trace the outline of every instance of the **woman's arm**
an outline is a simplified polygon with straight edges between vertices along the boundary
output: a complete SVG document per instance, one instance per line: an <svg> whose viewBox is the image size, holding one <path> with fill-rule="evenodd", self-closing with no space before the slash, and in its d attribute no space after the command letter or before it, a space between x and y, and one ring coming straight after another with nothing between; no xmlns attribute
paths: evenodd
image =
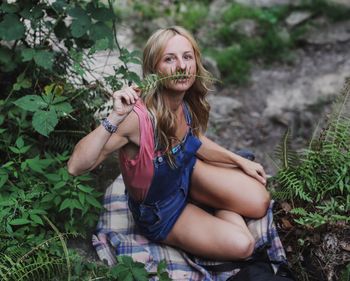
<svg viewBox="0 0 350 281"><path fill-rule="evenodd" d="M120 148L129 142L130 137L138 133L138 122L136 114L130 114L138 98L139 92L135 88L130 87L123 90L115 92L113 95L113 109L107 118L110 123L118 128L116 133L110 133L101 125L94 130L78 142L67 164L69 173L73 175L78 175L93 169L100 163L112 152Z"/></svg>
<svg viewBox="0 0 350 281"><path fill-rule="evenodd" d="M226 149L212 141L205 136L200 134L199 138L202 144L197 153L197 157L206 162L208 162L214 165L225 167L238 167L243 170L247 174L255 178L263 184L266 185L266 175L264 170L262 166L258 163L251 161L236 154Z"/></svg>

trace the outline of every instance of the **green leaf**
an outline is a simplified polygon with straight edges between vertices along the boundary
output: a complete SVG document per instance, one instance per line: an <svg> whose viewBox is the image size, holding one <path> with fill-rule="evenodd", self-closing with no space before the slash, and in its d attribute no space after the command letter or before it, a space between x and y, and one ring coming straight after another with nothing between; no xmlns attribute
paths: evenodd
<svg viewBox="0 0 350 281"><path fill-rule="evenodd" d="M23 62L30 61L33 59L36 53L36 50L31 48L26 48L28 49L24 49L21 51L21 55L23 59L22 60Z"/></svg>
<svg viewBox="0 0 350 281"><path fill-rule="evenodd" d="M62 95L64 91L64 87L63 85L55 84L55 87L53 93L55 96L55 103L56 103L60 102L57 100L63 101L61 100L60 99L60 98L64 100L68 99L66 98L68 97L61 97L61 95Z"/></svg>
<svg viewBox="0 0 350 281"><path fill-rule="evenodd" d="M48 95L52 94L52 92L55 86L55 83L51 83L51 84L45 86L44 88L44 92L47 96Z"/></svg>
<svg viewBox="0 0 350 281"><path fill-rule="evenodd" d="M55 105L56 104L57 104L61 103L69 98L62 96L57 96L56 91L57 86L56 85L54 92L55 96L54 99L55 100L51 103Z"/></svg>
<svg viewBox="0 0 350 281"><path fill-rule="evenodd" d="M77 185L78 189L79 189L84 192L89 193L91 193L94 189L88 186L82 185L83 184L79 184Z"/></svg>
<svg viewBox="0 0 350 281"><path fill-rule="evenodd" d="M39 158L38 154L36 157L30 159L26 159L25 161L32 170L40 173L44 173L44 171L43 169L47 168L51 163L52 165L53 160L49 159L39 159Z"/></svg>
<svg viewBox="0 0 350 281"><path fill-rule="evenodd" d="M27 95L25 96L20 98L13 102L15 105L25 110L30 111L36 111L40 109L45 108L47 105L41 97L36 95Z"/></svg>
<svg viewBox="0 0 350 281"><path fill-rule="evenodd" d="M56 111L59 117L64 116L66 116L72 112L73 112L73 107L67 102L61 102L63 103L59 103L51 106L56 110Z"/></svg>
<svg viewBox="0 0 350 281"><path fill-rule="evenodd" d="M11 4L4 2L6 3L4 3L0 6L0 10L4 12L5 13L14 13L18 11L18 6L15 4Z"/></svg>
<svg viewBox="0 0 350 281"><path fill-rule="evenodd" d="M54 203L57 207L59 205L62 199L61 196L55 196L54 199Z"/></svg>
<svg viewBox="0 0 350 281"><path fill-rule="evenodd" d="M78 200L74 199L71 199L71 203L72 209L74 208L82 210L83 208L83 207Z"/></svg>
<svg viewBox="0 0 350 281"><path fill-rule="evenodd" d="M44 225L42 220L38 215L34 214L30 214L29 216L32 221L38 224L43 225Z"/></svg>
<svg viewBox="0 0 350 281"><path fill-rule="evenodd" d="M163 261L160 261L157 267L157 271L159 275L160 274L166 270L167 266L167 264L165 260L161 260Z"/></svg>
<svg viewBox="0 0 350 281"><path fill-rule="evenodd" d="M53 188L55 190L59 189L65 186L67 183L66 181L60 181L56 183Z"/></svg>
<svg viewBox="0 0 350 281"><path fill-rule="evenodd" d="M159 281L172 281L172 280L169 276L168 272L162 272L159 276Z"/></svg>
<svg viewBox="0 0 350 281"><path fill-rule="evenodd" d="M16 141L16 143L15 143L18 149L19 147L19 149L22 148L24 146L24 142L22 137L20 136Z"/></svg>
<svg viewBox="0 0 350 281"><path fill-rule="evenodd" d="M87 195L86 197L86 201L92 205L98 208L101 208L102 207L101 203L97 201L94 197Z"/></svg>
<svg viewBox="0 0 350 281"><path fill-rule="evenodd" d="M16 40L17 40L21 39L24 35L25 31L25 27L21 21L20 21L18 16L14 14L5 14L2 21L0 23L0 38L7 41Z"/></svg>
<svg viewBox="0 0 350 281"><path fill-rule="evenodd" d="M23 147L19 150L21 154L23 154L27 152L31 147L33 145L28 145Z"/></svg>
<svg viewBox="0 0 350 281"><path fill-rule="evenodd" d="M72 17L75 18L79 18L87 16L86 12L82 8L77 6L78 7L74 7L68 10L68 14Z"/></svg>
<svg viewBox="0 0 350 281"><path fill-rule="evenodd" d="M0 46L0 60L1 68L3 71L8 72L13 70L16 68L16 64L14 60L13 59L13 53L7 48L3 46Z"/></svg>
<svg viewBox="0 0 350 281"><path fill-rule="evenodd" d="M132 258L130 256L124 255L120 255L122 256L118 256L117 259L119 263L126 265L129 267L131 267L132 266L134 262Z"/></svg>
<svg viewBox="0 0 350 281"><path fill-rule="evenodd" d="M97 40L90 53L91 54L95 52L96 51L105 50L109 48L110 46L110 39L106 38L101 39Z"/></svg>
<svg viewBox="0 0 350 281"><path fill-rule="evenodd" d="M5 172L0 170L0 188L7 182L8 178L8 174Z"/></svg>
<svg viewBox="0 0 350 281"><path fill-rule="evenodd" d="M80 203L83 205L85 204L85 199L86 195L83 193L79 193L78 195Z"/></svg>
<svg viewBox="0 0 350 281"><path fill-rule="evenodd" d="M9 224L14 225L23 225L31 223L31 221L27 219L21 218L19 219L15 219L9 222Z"/></svg>
<svg viewBox="0 0 350 281"><path fill-rule="evenodd" d="M33 209L29 211L29 214L40 214L44 215L48 213L44 210L42 209Z"/></svg>
<svg viewBox="0 0 350 281"><path fill-rule="evenodd" d="M114 13L109 9L104 7L98 7L100 8L96 8L92 11L91 12L91 16L95 19L99 21L109 21L114 19L115 17Z"/></svg>
<svg viewBox="0 0 350 281"><path fill-rule="evenodd" d="M102 39L107 39L111 41L112 41L112 35L113 33L111 29L103 23L102 22L98 22L90 26L90 37L95 41Z"/></svg>
<svg viewBox="0 0 350 281"><path fill-rule="evenodd" d="M35 6L30 10L31 14L31 18L34 19L38 19L43 17L44 15L43 9L44 7L40 5L39 6Z"/></svg>
<svg viewBox="0 0 350 281"><path fill-rule="evenodd" d="M69 4L66 0L56 0L52 5L55 10L56 10L58 11L56 12L63 13L65 9Z"/></svg>
<svg viewBox="0 0 350 281"><path fill-rule="evenodd" d="M85 34L89 28L91 24L91 20L90 18L83 9L79 7L75 7L75 8L68 10L68 14L74 18L71 25L70 26L71 32L73 37L78 38L82 37Z"/></svg>
<svg viewBox="0 0 350 281"><path fill-rule="evenodd" d="M32 122L34 129L41 134L45 136L48 136L50 132L52 132L57 124L58 123L58 119L56 111L52 108L48 111L39 110L35 112Z"/></svg>
<svg viewBox="0 0 350 281"><path fill-rule="evenodd" d="M41 200L41 202L48 202L52 201L55 197L55 194L50 193L50 194L45 195Z"/></svg>
<svg viewBox="0 0 350 281"><path fill-rule="evenodd" d="M56 182L61 180L61 177L57 174L53 174L49 173L51 174L46 174L45 176L48 180L52 182Z"/></svg>
<svg viewBox="0 0 350 281"><path fill-rule="evenodd" d="M34 60L37 65L43 67L44 69L51 70L53 65L55 53L45 50L41 50L37 52L36 52L34 56Z"/></svg>
<svg viewBox="0 0 350 281"><path fill-rule="evenodd" d="M16 154L20 154L20 150L18 148L11 146L9 146L9 148L12 152Z"/></svg>
<svg viewBox="0 0 350 281"><path fill-rule="evenodd" d="M66 198L61 204L59 210L59 212L63 211L64 209L71 208L71 199Z"/></svg>
<svg viewBox="0 0 350 281"><path fill-rule="evenodd" d="M12 167L11 166L15 163L12 161L10 161L8 162L3 165L2 164L2 168Z"/></svg>
<svg viewBox="0 0 350 281"><path fill-rule="evenodd" d="M89 18L85 18L83 21L75 20L74 19L70 27L73 37L78 38L82 37L87 31L89 29L90 25L90 20Z"/></svg>
<svg viewBox="0 0 350 281"><path fill-rule="evenodd" d="M143 267L133 267L132 270L133 277L138 281L148 281L149 279L148 277L148 273L144 267L144 264Z"/></svg>
<svg viewBox="0 0 350 281"><path fill-rule="evenodd" d="M11 199L13 200L6 198L0 198L0 206L6 207L7 206L12 206L16 203L15 200Z"/></svg>
<svg viewBox="0 0 350 281"><path fill-rule="evenodd" d="M17 77L17 81L13 86L13 90L16 91L17 91L23 88L26 89L26 88L30 88L32 84L31 85L31 81L25 78L25 73L23 72Z"/></svg>

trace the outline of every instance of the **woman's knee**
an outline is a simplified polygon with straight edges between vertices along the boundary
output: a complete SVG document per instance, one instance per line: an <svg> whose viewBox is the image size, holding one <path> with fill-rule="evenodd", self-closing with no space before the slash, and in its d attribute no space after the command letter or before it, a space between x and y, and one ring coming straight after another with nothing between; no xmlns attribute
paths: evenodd
<svg viewBox="0 0 350 281"><path fill-rule="evenodd" d="M260 191L259 194L255 197L253 205L252 204L253 209L251 218L259 218L264 217L270 205L271 199L270 193L268 192L264 189L261 193Z"/></svg>
<svg viewBox="0 0 350 281"><path fill-rule="evenodd" d="M255 245L255 241L253 237L244 233L242 233L241 237L234 239L232 247L233 258L241 259L245 259L251 256L253 253Z"/></svg>

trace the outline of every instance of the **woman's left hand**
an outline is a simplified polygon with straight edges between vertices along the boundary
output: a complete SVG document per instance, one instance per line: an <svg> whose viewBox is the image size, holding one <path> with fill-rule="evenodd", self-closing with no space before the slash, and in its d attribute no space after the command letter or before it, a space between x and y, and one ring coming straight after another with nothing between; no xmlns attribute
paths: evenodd
<svg viewBox="0 0 350 281"><path fill-rule="evenodd" d="M248 160L243 158L238 164L241 169L248 175L254 178L260 182L264 185L266 185L266 174L262 165L258 163Z"/></svg>

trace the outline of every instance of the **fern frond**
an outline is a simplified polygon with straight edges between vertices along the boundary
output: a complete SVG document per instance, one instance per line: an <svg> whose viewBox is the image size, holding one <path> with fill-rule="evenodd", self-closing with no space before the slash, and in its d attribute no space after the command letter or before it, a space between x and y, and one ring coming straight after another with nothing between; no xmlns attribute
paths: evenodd
<svg viewBox="0 0 350 281"><path fill-rule="evenodd" d="M291 144L291 133L289 128L287 128L287 129L283 136L279 145L275 148L274 153L275 157L279 160L282 166L281 168L283 169L287 169L291 167L295 167L298 163L298 156L296 152L292 149Z"/></svg>
<svg viewBox="0 0 350 281"><path fill-rule="evenodd" d="M55 256L49 254L47 250L37 248L39 249L34 252L32 256L26 256L26 258L21 258L18 260L16 260L7 255L4 254L0 256L0 274L1 280L6 281L11 281L26 280L30 281L35 280L51 280L49 278L57 275L61 275L65 270L64 263L65 259Z"/></svg>
<svg viewBox="0 0 350 281"><path fill-rule="evenodd" d="M349 118L350 116L350 77L345 78L345 83L336 100L333 105L333 107L331 115L328 121L329 126L325 133L325 140L331 142L335 142L334 138L331 138L329 134L335 129L337 128L344 118Z"/></svg>
<svg viewBox="0 0 350 281"><path fill-rule="evenodd" d="M65 280L70 280L70 258L64 238L71 234L61 233L56 229L57 236L55 236L45 240L29 250L22 247L24 246L19 246L15 248L8 249L7 253L0 253L0 280L5 281L15 281L24 280L29 281L36 280L40 281L41 280L45 281L50 280L56 276L62 277ZM50 252L50 247L54 241L56 244L58 240L60 241L64 250L64 257L58 256ZM53 227L55 229L54 225L50 225Z"/></svg>
<svg viewBox="0 0 350 281"><path fill-rule="evenodd" d="M186 69L184 70L178 70L167 75L161 73L157 74L151 74L146 76L141 82L138 86L141 91L144 92L149 92L156 89L159 85L163 84L170 81L174 81L176 83L180 80L184 79L188 79L192 77L194 77L202 79L208 81L216 82L220 82L220 80L210 76L203 76L192 74L190 73L190 69Z"/></svg>
<svg viewBox="0 0 350 281"><path fill-rule="evenodd" d="M57 235L59 237L62 247L64 251L65 259L66 257L67 273L68 271L67 281L70 281L71 277L71 267L70 260L66 243L61 232L59 232L59 230L57 228L50 220L46 215L43 215L43 218L46 220Z"/></svg>

